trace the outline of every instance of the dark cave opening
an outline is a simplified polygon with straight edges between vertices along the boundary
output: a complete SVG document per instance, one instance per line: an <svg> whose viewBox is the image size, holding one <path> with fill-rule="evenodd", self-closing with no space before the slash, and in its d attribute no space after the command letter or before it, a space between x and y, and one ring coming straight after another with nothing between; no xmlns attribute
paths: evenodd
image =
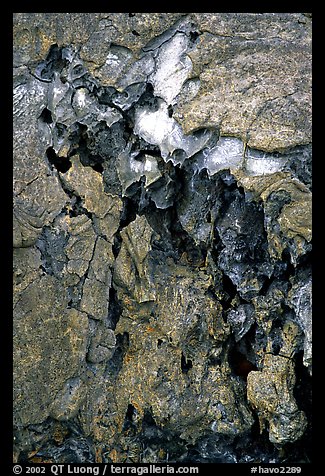
<svg viewBox="0 0 325 476"><path fill-rule="evenodd" d="M83 201L82 201L81 197L74 195L73 194L74 200L74 202L72 206L71 210L69 210L69 216L72 217L76 217L81 215L85 215L89 218L91 219L93 218L93 214L86 209L82 204Z"/></svg>
<svg viewBox="0 0 325 476"><path fill-rule="evenodd" d="M69 159L70 158L57 156L53 148L54 147L50 147L46 150L46 154L49 161L51 165L53 165L58 172L65 173L71 168L72 164Z"/></svg>
<svg viewBox="0 0 325 476"><path fill-rule="evenodd" d="M237 350L236 346L232 346L229 351L228 356L228 361L230 366L232 370L235 375L241 377L245 381L247 381L247 377L250 372L258 370L255 364L248 360L247 356L238 350Z"/></svg>
<svg viewBox="0 0 325 476"><path fill-rule="evenodd" d="M109 291L109 302L108 315L107 320L111 329L115 330L123 310L122 306L118 299L117 295L117 291L115 290L113 286L112 286Z"/></svg>
<svg viewBox="0 0 325 476"><path fill-rule="evenodd" d="M102 163L97 162L99 163L96 163L92 166L93 170L94 170L99 173L102 174L104 169L102 165L100 164Z"/></svg>
<svg viewBox="0 0 325 476"><path fill-rule="evenodd" d="M50 110L48 108L44 108L40 116L40 118L44 123L49 124L53 123L52 115Z"/></svg>
<svg viewBox="0 0 325 476"><path fill-rule="evenodd" d="M126 412L122 429L122 432L129 434L131 434L136 430L135 425L134 418L136 414L136 410L134 406L132 404L128 404L128 406Z"/></svg>
<svg viewBox="0 0 325 476"><path fill-rule="evenodd" d="M107 361L105 369L105 375L115 381L122 367L124 357L129 347L129 333L125 332L122 334L116 334L116 343L114 353L110 360Z"/></svg>
<svg viewBox="0 0 325 476"><path fill-rule="evenodd" d="M182 373L186 374L192 369L193 365L192 360L190 359L186 359L185 355L182 352L181 361L181 367Z"/></svg>
<svg viewBox="0 0 325 476"><path fill-rule="evenodd" d="M190 34L190 41L193 43L195 43L198 38L199 37L201 33L200 33L196 31L190 31L189 36Z"/></svg>
<svg viewBox="0 0 325 476"><path fill-rule="evenodd" d="M293 392L295 398L299 409L305 412L307 419L307 428L301 439L294 444L289 445L289 449L293 452L292 462L300 458L305 462L311 462L313 458L313 441L312 420L313 422L312 413L313 409L312 400L313 395L312 394L313 387L312 386L312 378L303 362L303 358L304 352L301 350L296 354L295 359L296 381Z"/></svg>
<svg viewBox="0 0 325 476"><path fill-rule="evenodd" d="M222 282L223 298L221 299L221 303L224 311L226 311L231 308L231 303L233 299L237 294L237 289L236 287L231 280L227 275L223 273L222 278Z"/></svg>

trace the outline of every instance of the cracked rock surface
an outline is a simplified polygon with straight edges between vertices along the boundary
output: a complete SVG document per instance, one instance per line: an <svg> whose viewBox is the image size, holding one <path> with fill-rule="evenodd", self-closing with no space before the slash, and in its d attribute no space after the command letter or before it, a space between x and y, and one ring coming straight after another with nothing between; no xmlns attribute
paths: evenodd
<svg viewBox="0 0 325 476"><path fill-rule="evenodd" d="M312 353L311 290L312 203L311 140L311 15L302 13L15 13L14 18L13 72L14 188L13 208L14 334L14 462L94 463L173 462L310 462Z"/></svg>

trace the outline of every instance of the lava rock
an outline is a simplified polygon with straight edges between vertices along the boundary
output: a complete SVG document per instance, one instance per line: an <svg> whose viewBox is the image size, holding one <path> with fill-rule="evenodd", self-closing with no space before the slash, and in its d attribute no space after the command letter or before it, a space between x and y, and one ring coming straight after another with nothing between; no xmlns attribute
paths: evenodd
<svg viewBox="0 0 325 476"><path fill-rule="evenodd" d="M16 463L110 463L256 462L275 463L309 461L311 422L311 220L311 16L301 13L15 13L14 18L13 138L14 206L14 458Z"/></svg>

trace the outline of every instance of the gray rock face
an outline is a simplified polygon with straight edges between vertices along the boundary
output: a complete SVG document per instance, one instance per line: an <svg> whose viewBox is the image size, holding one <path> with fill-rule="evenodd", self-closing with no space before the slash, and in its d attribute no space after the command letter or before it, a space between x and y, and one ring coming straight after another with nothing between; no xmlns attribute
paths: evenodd
<svg viewBox="0 0 325 476"><path fill-rule="evenodd" d="M179 108L178 115L186 133L201 127L214 126L219 127L224 135L238 136L250 146L259 149L272 151L310 142L310 98L310 54L311 26L310 19L301 14L279 14L275 13L259 14L242 14L220 13L216 14L193 14L194 19L198 22L200 35L197 45L189 55L193 64L192 77L200 77L200 88L198 94Z"/></svg>
<svg viewBox="0 0 325 476"><path fill-rule="evenodd" d="M41 423L50 415L66 415L66 419L77 412L81 396L79 389L83 383L78 379L78 388L68 399L66 387L73 376L81 374L85 363L88 335L88 319L86 314L74 309L68 309L68 296L62 282L53 276L43 273L39 271L41 265L40 254L34 247L17 249L14 254L14 267L17 278L14 282L15 305L14 310L14 400L15 411L14 418L15 425L19 428L25 427L30 424ZM64 402L58 400L61 391Z"/></svg>
<svg viewBox="0 0 325 476"><path fill-rule="evenodd" d="M311 162L310 61L311 19L307 14L165 13L96 13L92 14L18 13L14 16L14 394L15 461L44 462L255 462L309 461L308 441L311 429L310 393L312 362L311 289Z"/></svg>

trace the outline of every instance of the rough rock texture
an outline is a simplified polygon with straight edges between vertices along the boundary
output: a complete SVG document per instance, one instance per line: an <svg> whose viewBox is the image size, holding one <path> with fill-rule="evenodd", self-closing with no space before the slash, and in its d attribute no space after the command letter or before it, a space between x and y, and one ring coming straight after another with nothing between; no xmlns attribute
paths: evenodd
<svg viewBox="0 0 325 476"><path fill-rule="evenodd" d="M302 13L32 13L14 14L14 55L13 59L14 177L14 460L37 462L306 462L310 461L312 345L311 304L311 196L311 15Z"/></svg>

